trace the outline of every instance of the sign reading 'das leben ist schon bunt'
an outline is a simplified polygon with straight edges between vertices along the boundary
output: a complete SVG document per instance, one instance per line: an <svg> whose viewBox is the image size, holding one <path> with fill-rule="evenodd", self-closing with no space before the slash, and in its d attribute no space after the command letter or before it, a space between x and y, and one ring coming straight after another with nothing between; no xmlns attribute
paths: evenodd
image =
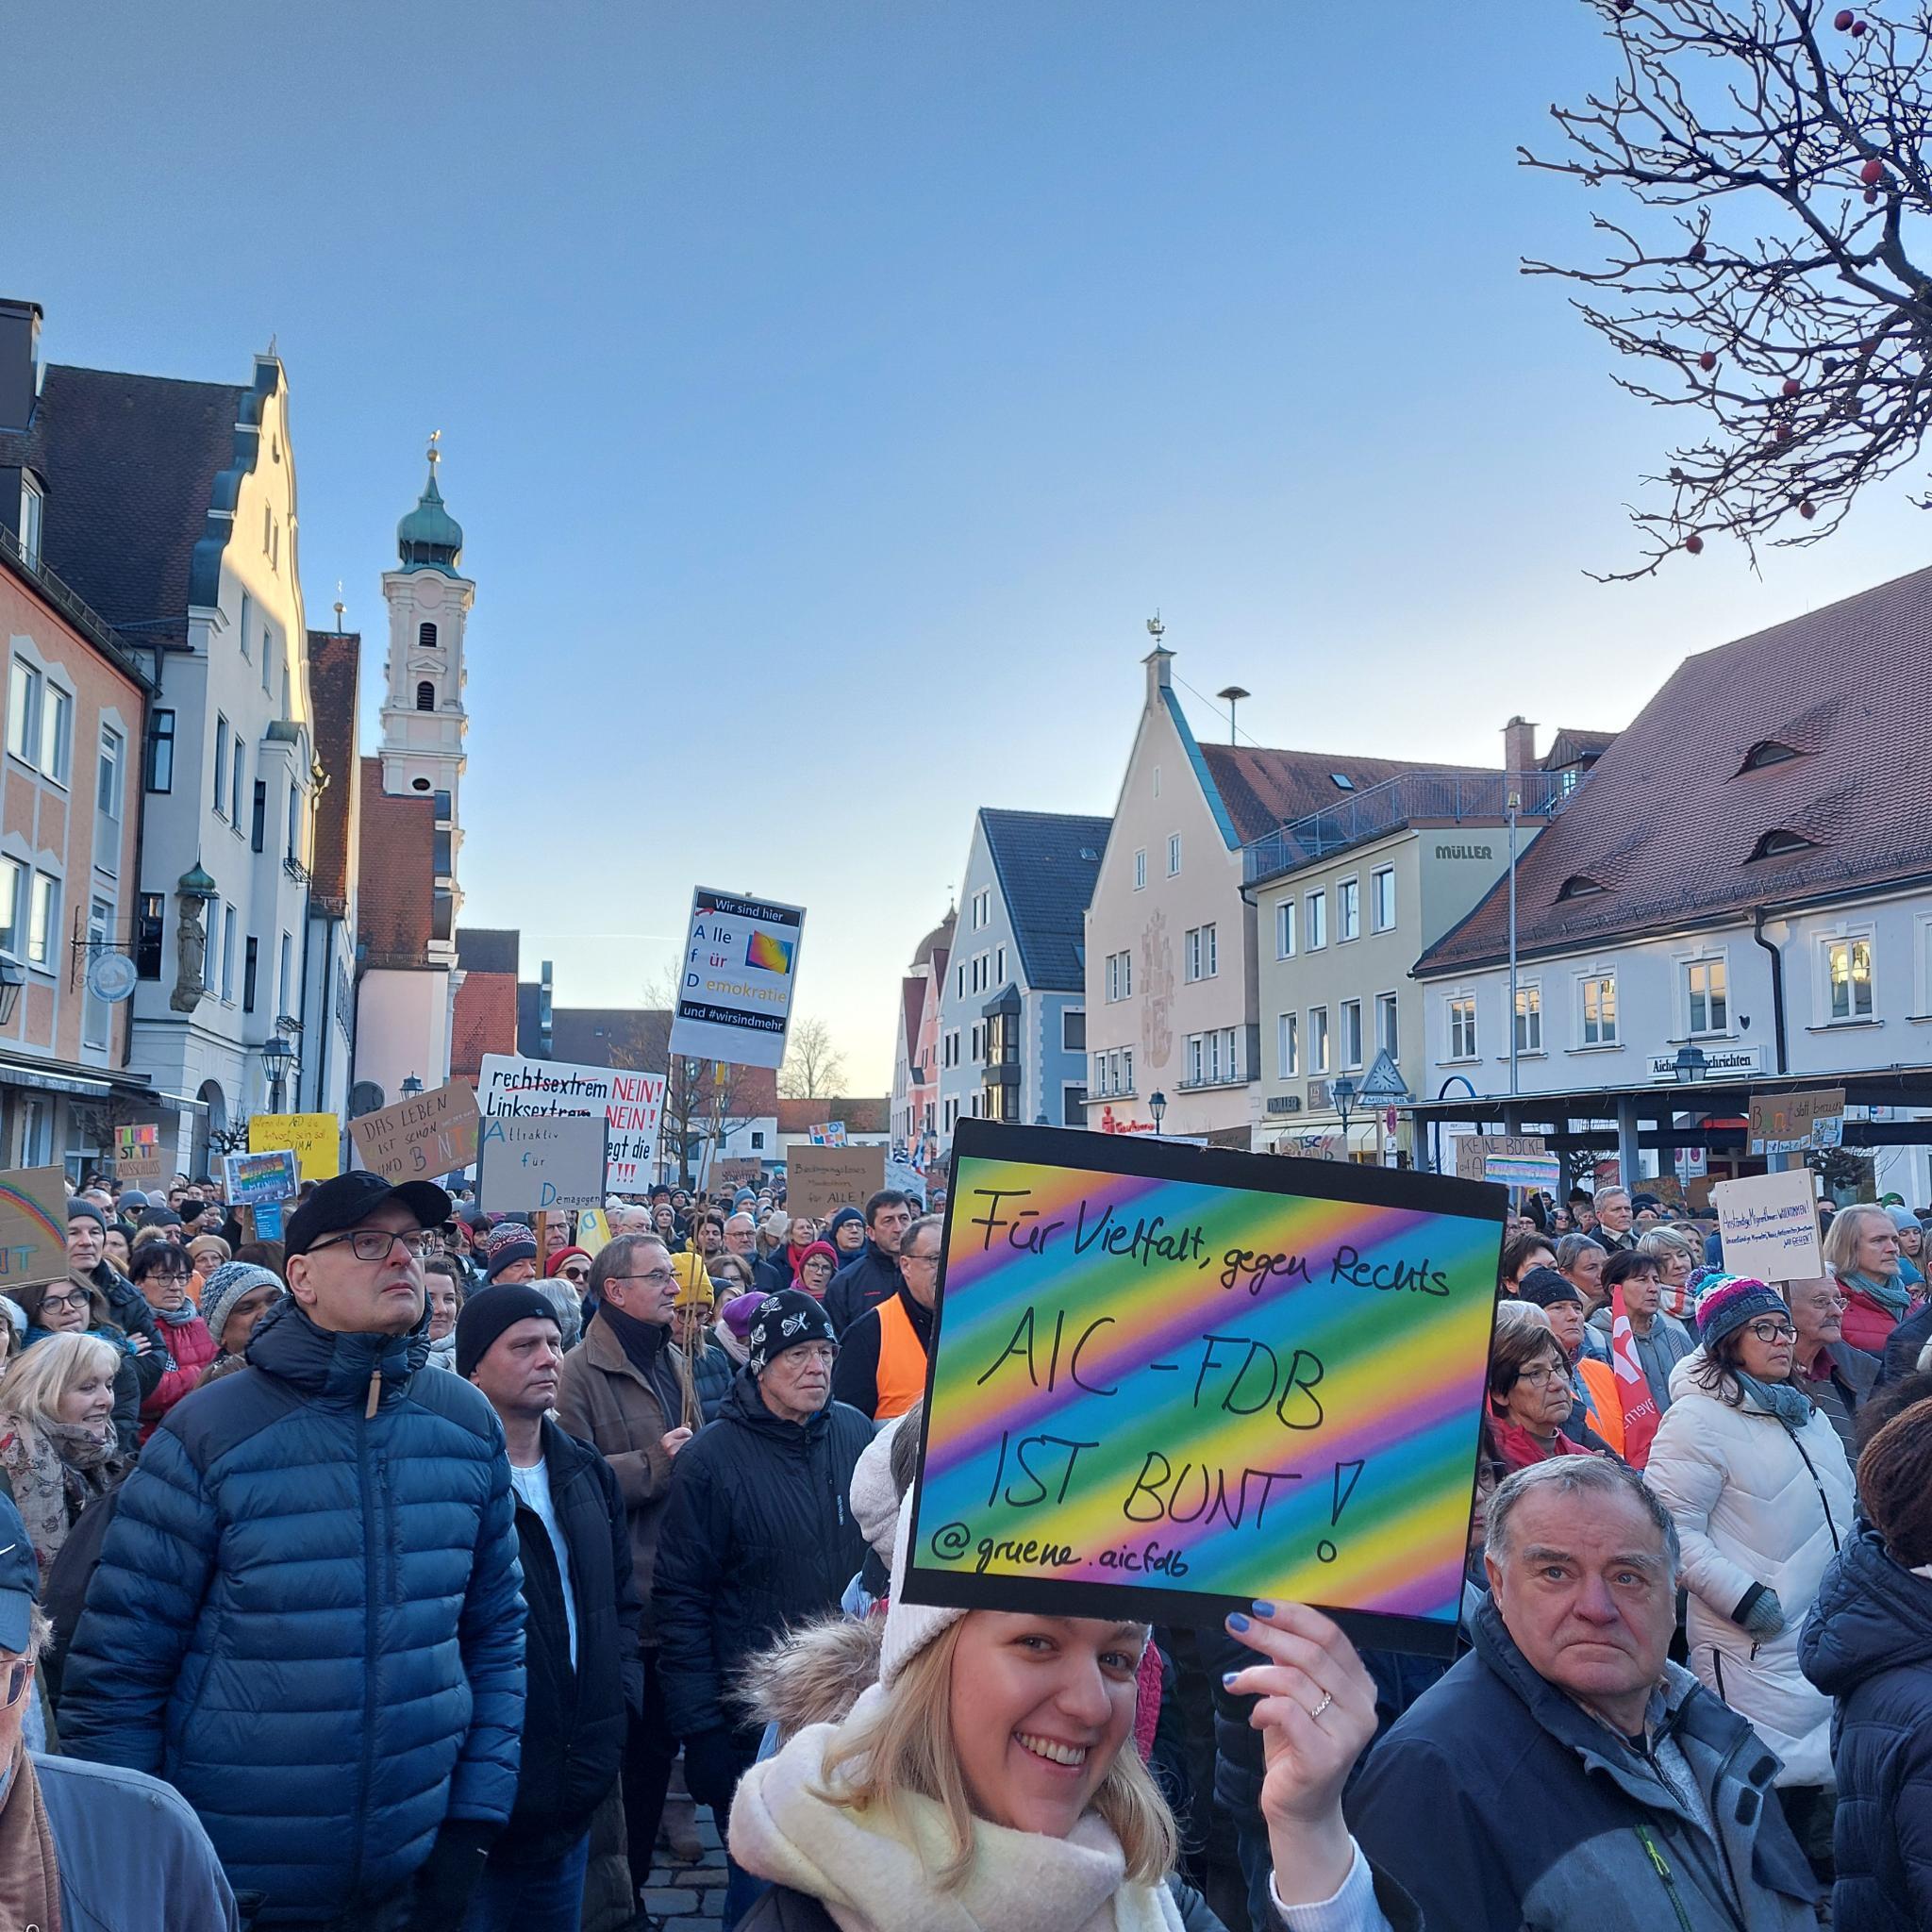
<svg viewBox="0 0 1932 1932"><path fill-rule="evenodd" d="M701 889L694 895L670 1037L670 1050L675 1055L741 1065L777 1069L783 1059L796 975L804 908Z"/></svg>
<svg viewBox="0 0 1932 1932"><path fill-rule="evenodd" d="M1338 1616L1360 1641L1446 1655L1454 1646L1467 1549L1506 1197L1501 1187L1375 1168L1187 1148L967 1120L956 1129L944 1256L905 1595L908 1601L1206 1623L1254 1599L1307 1601Z"/></svg>

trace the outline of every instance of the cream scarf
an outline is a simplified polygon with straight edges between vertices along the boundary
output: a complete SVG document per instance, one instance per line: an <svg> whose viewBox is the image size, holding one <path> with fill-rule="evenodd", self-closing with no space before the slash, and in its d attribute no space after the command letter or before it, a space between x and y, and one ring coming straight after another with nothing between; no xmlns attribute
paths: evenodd
<svg viewBox="0 0 1932 1932"><path fill-rule="evenodd" d="M824 1753L838 1727L816 1724L798 1732L773 1758L755 1764L741 1780L730 1815L729 1842L732 1857L749 1872L818 1899L844 1932L1183 1932L1171 1890L1125 1881L1124 1855L1110 1830L1090 1811L1064 1840L978 1822L974 1862L959 1889L941 1892L932 1876L950 1861L953 1840L941 1808L930 1799L908 1796L903 1825L878 1808L850 1811L817 1795Z"/></svg>

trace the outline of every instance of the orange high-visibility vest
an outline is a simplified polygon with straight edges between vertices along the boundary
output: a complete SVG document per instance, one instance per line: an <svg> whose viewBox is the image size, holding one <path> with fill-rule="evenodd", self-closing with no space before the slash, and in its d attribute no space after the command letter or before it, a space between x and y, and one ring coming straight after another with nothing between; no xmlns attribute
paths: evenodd
<svg viewBox="0 0 1932 1932"><path fill-rule="evenodd" d="M881 1332L876 1381L875 1421L886 1421L902 1415L924 1396L926 1379L926 1352L897 1292L877 1306Z"/></svg>

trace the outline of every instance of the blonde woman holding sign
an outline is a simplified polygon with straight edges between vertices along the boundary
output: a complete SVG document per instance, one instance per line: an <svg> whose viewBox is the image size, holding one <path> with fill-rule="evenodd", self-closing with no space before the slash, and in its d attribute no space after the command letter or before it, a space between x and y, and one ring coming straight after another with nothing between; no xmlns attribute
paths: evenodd
<svg viewBox="0 0 1932 1932"><path fill-rule="evenodd" d="M743 1932L1224 1932L1220 1920L1175 1874L1175 1822L1133 1745L1137 1670L1150 1632L1141 1622L914 1607L902 1601L908 1512L902 1515L876 1681L840 1720L807 1724L742 1777L730 1815L731 1857L774 1887L739 1924ZM1271 1843L1276 1924L1294 1932L1389 1932L1422 1923L1401 1890L1374 1878L1341 1819L1341 1786L1375 1729L1374 1684L1347 1639L1330 1620L1300 1605L1257 1605L1227 1622L1257 1659L1228 1678L1231 1690L1253 1696L1267 1765L1259 1802ZM800 1660L838 1656L822 1632L807 1632L793 1642Z"/></svg>

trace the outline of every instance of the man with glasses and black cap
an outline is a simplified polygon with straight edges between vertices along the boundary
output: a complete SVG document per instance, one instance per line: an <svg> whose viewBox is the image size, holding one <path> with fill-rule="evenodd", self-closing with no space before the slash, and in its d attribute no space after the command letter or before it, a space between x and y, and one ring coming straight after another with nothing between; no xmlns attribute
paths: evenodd
<svg viewBox="0 0 1932 1932"><path fill-rule="evenodd" d="M258 1895L257 1924L360 1932L456 1932L514 1798L525 1702L524 1610L505 1432L483 1394L459 1376L429 1371L422 1236L451 1211L441 1189L354 1172L322 1183L286 1224L287 1295L246 1342L247 1369L189 1394L163 1420L122 1490L66 1665L59 1724L69 1752L165 1777L200 1815L238 1891Z"/></svg>

